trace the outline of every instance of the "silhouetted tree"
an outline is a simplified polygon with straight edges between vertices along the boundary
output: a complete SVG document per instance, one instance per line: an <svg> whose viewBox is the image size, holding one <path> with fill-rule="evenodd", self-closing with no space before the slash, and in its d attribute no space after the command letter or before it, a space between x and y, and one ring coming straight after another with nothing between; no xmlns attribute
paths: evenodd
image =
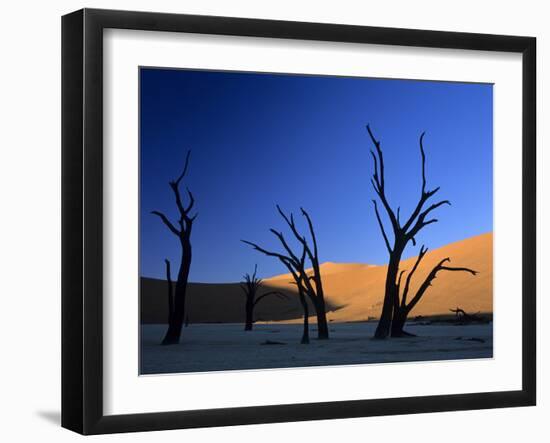
<svg viewBox="0 0 550 443"><path fill-rule="evenodd" d="M180 183L185 176L189 165L190 151L188 151L186 157L183 171L177 179L169 182L170 187L174 193L176 205L179 213L178 228L171 222L166 215L159 211L152 211L152 214L158 216L169 230L172 233L178 238L181 248L181 261L176 283L169 322L167 331L162 342L163 345L175 344L179 343L182 328L185 316L186 292L189 274L192 258L191 236L193 223L198 214L191 216L190 214L195 202L193 194L187 188L187 193L189 197L189 203L184 207L179 188Z"/></svg>
<svg viewBox="0 0 550 443"><path fill-rule="evenodd" d="M302 260L297 256L289 245L281 232L271 229L270 230L279 240L288 255L272 252L260 247L256 244L248 241L243 241L266 255L278 258L291 272L298 288L299 293L307 295L311 301L315 309L317 319L318 331L318 339L329 339L329 334L326 316L326 307L324 297L318 254L318 246L312 222L308 213L301 207L301 212L306 220L308 225L312 243L312 247L310 247L304 235L300 234L296 226L293 215L287 216L277 204L277 209L279 213L283 218L302 247ZM306 272L305 265L306 257L310 261L312 269L312 276Z"/></svg>
<svg viewBox="0 0 550 443"><path fill-rule="evenodd" d="M247 273L244 276L244 282L242 282L240 286L245 294L246 299L245 304L245 326L244 330L247 331L252 330L254 321L254 310L259 302L269 296L274 295L281 299L289 299L286 295L278 291L271 291L264 293L258 297L256 297L262 285L262 279L257 278L257 265L255 265L254 273L251 275Z"/></svg>
<svg viewBox="0 0 550 443"><path fill-rule="evenodd" d="M381 316L375 332L375 338L385 338L389 335L396 337L408 335L402 330L408 315L424 294L439 271L464 271L476 274L473 270L466 268L452 268L443 264L451 260L447 257L437 264L428 275L411 301L407 303L410 281L420 262L428 250L422 246L415 265L407 277L403 297L400 296L400 290L401 278L406 271L399 272L400 262L404 251L409 242L416 246L415 236L425 227L439 220L433 218L427 219L428 215L433 211L443 205L451 203L447 200L441 200L426 207L427 201L439 191L439 187L428 191L426 187L425 162L425 154L423 145L424 131L420 137L419 142L421 157L421 164L422 180L420 197L413 211L402 225L400 218L400 207L395 212L388 201L385 190L384 163L383 153L379 142L375 137L368 124L367 131L375 147L376 152L371 150L374 166L374 171L371 181L373 187L389 219L393 234L393 242L391 243L383 224L378 208L376 200L373 200L375 214L380 228L389 257L385 286L385 291Z"/></svg>
<svg viewBox="0 0 550 443"><path fill-rule="evenodd" d="M480 311L474 314L468 314L462 309L458 307L455 309L450 309L451 312L455 313L455 321L462 324L475 322L482 323L486 323L490 320L484 316L480 315Z"/></svg>

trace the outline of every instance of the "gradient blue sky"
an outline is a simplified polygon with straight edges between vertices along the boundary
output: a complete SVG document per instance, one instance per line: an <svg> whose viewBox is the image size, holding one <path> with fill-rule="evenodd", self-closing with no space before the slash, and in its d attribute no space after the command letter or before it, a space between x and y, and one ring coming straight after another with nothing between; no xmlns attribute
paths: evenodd
<svg viewBox="0 0 550 443"><path fill-rule="evenodd" d="M372 146L364 125L368 122L381 143L385 158L387 195L393 207L401 206L402 220L417 201L421 183L418 141L421 132L426 130L425 143L428 188L441 187L438 197L451 200L452 205L437 209L438 223L426 227L417 238L419 247L406 250L406 256L414 256L422 243L433 249L451 242L492 231L492 201L493 85L400 80L156 69L141 68L140 73L140 194L140 272L142 276L164 278L164 259L169 257L177 271L180 253L178 241L150 211L159 209L177 221L177 211L168 181L178 176L183 166L186 150L192 149L190 167L185 182L195 195L198 214L193 230L193 258L190 282L236 282L257 263L262 277L286 272L280 263L255 251L239 241L246 238L272 249L279 247L269 228L285 230L286 226L274 208L277 202L287 211L293 211L302 229L306 228L299 213L300 205L308 210L316 227L321 261L384 264L388 255L373 212L374 192L370 183L373 167L369 151Z"/></svg>

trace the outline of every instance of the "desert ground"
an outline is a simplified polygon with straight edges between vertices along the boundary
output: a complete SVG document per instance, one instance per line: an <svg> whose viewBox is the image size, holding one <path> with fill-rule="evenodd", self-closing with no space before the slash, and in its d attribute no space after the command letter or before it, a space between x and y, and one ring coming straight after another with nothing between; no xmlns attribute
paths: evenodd
<svg viewBox="0 0 550 443"><path fill-rule="evenodd" d="M181 344L171 346L160 346L167 316L166 281L141 278L141 370L142 374L333 365L478 358L492 358L492 321L482 324L455 324L449 321L450 310L459 307L470 314L478 313L492 320L493 306L492 234L488 233L450 244L427 253L416 273L411 285L411 294L437 262L446 257L451 257L451 265L468 267L480 272L474 277L464 272L441 272L410 315L406 330L418 337L371 341L383 300L386 266L350 263L322 263L321 268L331 340L316 341L315 317L310 317L310 345L301 345L302 309L289 275L284 274L264 279L262 293L276 289L288 295L288 301L268 296L256 307L254 331L243 331L245 298L238 282L222 284L189 283L187 305L189 327L183 329ZM415 256L401 262L401 269L411 269ZM431 320L446 317L446 321Z"/></svg>
<svg viewBox="0 0 550 443"><path fill-rule="evenodd" d="M142 325L141 374L149 374L278 368L401 362L488 358L493 357L492 324L466 325L438 324L428 325L410 323L407 330L419 336L385 340L371 340L377 322L333 323L330 327L331 336L330 340L316 340L313 333L310 345L300 345L301 326L296 324L256 324L253 331L244 331L241 324L193 324L183 330L184 338L179 345L159 346L166 325Z"/></svg>

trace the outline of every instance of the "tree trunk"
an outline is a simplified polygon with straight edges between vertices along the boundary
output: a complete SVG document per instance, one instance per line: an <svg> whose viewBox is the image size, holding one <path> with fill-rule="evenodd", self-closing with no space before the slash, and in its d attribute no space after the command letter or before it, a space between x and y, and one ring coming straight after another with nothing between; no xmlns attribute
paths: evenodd
<svg viewBox="0 0 550 443"><path fill-rule="evenodd" d="M301 344L308 344L310 343L309 336L309 315L307 306L307 302L306 305L304 312L303 333L301 341Z"/></svg>
<svg viewBox="0 0 550 443"><path fill-rule="evenodd" d="M187 285L191 262L191 245L187 241L183 248L182 258L174 295L174 309L172 317L169 322L168 329L161 344L164 345L178 344L179 342L184 321L185 315L186 293Z"/></svg>
<svg viewBox="0 0 550 443"><path fill-rule="evenodd" d="M318 332L318 339L320 340L329 339L329 333L326 315L324 297L317 297L314 304L316 311L317 322Z"/></svg>
<svg viewBox="0 0 550 443"><path fill-rule="evenodd" d="M245 309L246 317L245 322L245 326L244 331L248 331L252 330L253 326L253 312L254 306L253 302L248 299L251 297L247 297L247 299Z"/></svg>
<svg viewBox="0 0 550 443"><path fill-rule="evenodd" d="M166 276L168 288L167 298L168 304L168 324L169 322L170 324L173 313L174 308L173 303L173 285L171 277L171 267L169 259L165 259L166 269Z"/></svg>
<svg viewBox="0 0 550 443"><path fill-rule="evenodd" d="M301 341L301 344L308 344L310 343L309 338L309 310L308 306L307 301L302 291L300 289L299 297L300 295L300 300L302 305L304 318L303 327L303 333Z"/></svg>
<svg viewBox="0 0 550 443"><path fill-rule="evenodd" d="M394 314L391 326L391 337L396 338L405 336L409 336L413 335L404 331L404 326L406 322L407 316L406 309L400 308Z"/></svg>
<svg viewBox="0 0 550 443"><path fill-rule="evenodd" d="M397 291L396 279L402 252L396 248L391 254L388 266L385 287L385 292L382 311L375 333L374 338L379 339L386 339L390 334L392 321L394 301L395 297L398 296Z"/></svg>

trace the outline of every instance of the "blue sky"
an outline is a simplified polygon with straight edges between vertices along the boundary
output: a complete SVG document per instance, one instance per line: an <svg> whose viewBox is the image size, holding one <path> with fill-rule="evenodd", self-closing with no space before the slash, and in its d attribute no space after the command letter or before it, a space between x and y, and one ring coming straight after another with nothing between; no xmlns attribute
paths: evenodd
<svg viewBox="0 0 550 443"><path fill-rule="evenodd" d="M302 229L307 229L299 212L300 205L308 210L316 227L321 261L385 264L387 253L373 211L372 200L375 196L370 181L373 169L369 151L372 147L365 126L369 122L384 151L387 195L393 207L401 206L402 219L417 201L421 184L421 168L418 138L426 130L425 143L428 189L440 186L439 197L453 202L436 210L439 223L427 226L417 238L418 246L424 242L431 249L478 234L492 231L493 85L402 80L141 68L140 73L140 272L142 276L164 278L164 258L169 258L177 270L180 252L178 241L150 211L159 209L177 221L177 211L168 181L178 176L182 169L187 149L191 149L191 161L185 183L195 195L198 215L193 228L193 259L189 281L212 282L237 281L257 263L260 276L266 277L286 271L277 260L262 255L241 243L240 238L250 240L270 248L278 248L277 241L269 231L271 227L285 231L286 226L276 211L277 202L287 212L293 211ZM417 256L417 248L409 248L405 256Z"/></svg>

